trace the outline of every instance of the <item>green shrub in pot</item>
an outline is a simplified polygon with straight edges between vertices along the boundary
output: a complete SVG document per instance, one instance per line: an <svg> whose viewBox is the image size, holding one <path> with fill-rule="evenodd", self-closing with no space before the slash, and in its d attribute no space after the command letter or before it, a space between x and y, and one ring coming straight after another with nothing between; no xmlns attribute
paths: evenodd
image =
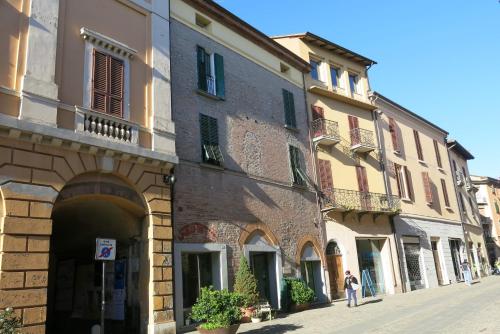
<svg viewBox="0 0 500 334"><path fill-rule="evenodd" d="M257 285L257 281L254 275L250 269L247 259L242 255L240 259L239 267L235 277L234 291L241 294L244 299L243 307L248 308L254 306L258 303L259 299L259 294Z"/></svg>
<svg viewBox="0 0 500 334"><path fill-rule="evenodd" d="M310 303L314 301L315 295L314 291L309 287L307 286L305 282L299 279L286 279L289 281L290 289L290 294L292 302L297 305Z"/></svg>

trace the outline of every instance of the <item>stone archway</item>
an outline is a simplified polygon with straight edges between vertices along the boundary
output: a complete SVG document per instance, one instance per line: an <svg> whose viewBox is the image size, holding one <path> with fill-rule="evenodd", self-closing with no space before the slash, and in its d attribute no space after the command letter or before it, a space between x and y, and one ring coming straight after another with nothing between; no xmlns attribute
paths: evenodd
<svg viewBox="0 0 500 334"><path fill-rule="evenodd" d="M325 258L318 241L314 238L310 236L303 236L297 244L296 257L295 262L300 269L301 277L311 289L313 289L315 293L317 302L328 302L326 281L324 269L325 263Z"/></svg>
<svg viewBox="0 0 500 334"><path fill-rule="evenodd" d="M77 177L91 173L98 174L102 176L111 175L123 181L134 191L144 204L146 209L143 219L147 224L147 256L149 260L148 295L141 297L148 306L144 322L140 324L142 330L150 332L159 332L163 330L174 330L172 268L172 237L170 193L171 188L163 183L163 175L170 174L169 170L137 160L128 161L27 143L13 142L3 156L0 171L2 183L0 190L4 197L5 213L2 224L2 256L0 262L0 308L13 307L21 315L24 329L28 332L45 333L47 306L50 241L53 227L52 216L54 205L61 191Z"/></svg>

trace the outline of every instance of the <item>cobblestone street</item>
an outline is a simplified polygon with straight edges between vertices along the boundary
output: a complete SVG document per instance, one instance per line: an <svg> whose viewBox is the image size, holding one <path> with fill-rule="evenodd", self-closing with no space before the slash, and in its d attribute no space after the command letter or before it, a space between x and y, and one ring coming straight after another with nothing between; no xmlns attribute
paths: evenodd
<svg viewBox="0 0 500 334"><path fill-rule="evenodd" d="M288 315L271 321L266 321L259 324L243 324L237 332L242 334L319 333L449 333L500 333L500 278L493 276L475 282L470 288L461 283L433 289L422 290L408 293L363 300L358 308L347 308L344 302L338 302L325 307Z"/></svg>

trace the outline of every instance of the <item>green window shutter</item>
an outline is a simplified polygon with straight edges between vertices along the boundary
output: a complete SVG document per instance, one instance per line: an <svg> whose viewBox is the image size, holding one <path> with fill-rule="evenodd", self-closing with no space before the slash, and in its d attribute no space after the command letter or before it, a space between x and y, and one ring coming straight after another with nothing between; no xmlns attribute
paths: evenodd
<svg viewBox="0 0 500 334"><path fill-rule="evenodd" d="M294 105L294 94L284 89L282 90L283 94L284 107L285 117L285 124L290 127L296 128L295 108Z"/></svg>
<svg viewBox="0 0 500 334"><path fill-rule="evenodd" d="M220 150L218 139L218 126L217 119L206 115L200 114L200 128L201 142L202 160L205 162L218 165L221 165L223 161L223 156Z"/></svg>
<svg viewBox="0 0 500 334"><path fill-rule="evenodd" d="M298 148L290 145L289 147L290 157L290 163L292 171L293 178L293 182L294 184L303 185L305 184L305 180L303 178L301 174L300 152Z"/></svg>
<svg viewBox="0 0 500 334"><path fill-rule="evenodd" d="M197 57L198 79L198 87L200 90L207 91L207 73L207 55L205 51L202 47L198 46L197 47Z"/></svg>
<svg viewBox="0 0 500 334"><path fill-rule="evenodd" d="M218 54L214 54L215 71L216 81L216 95L221 98L225 98L225 89L224 70L224 63L223 58L222 56Z"/></svg>

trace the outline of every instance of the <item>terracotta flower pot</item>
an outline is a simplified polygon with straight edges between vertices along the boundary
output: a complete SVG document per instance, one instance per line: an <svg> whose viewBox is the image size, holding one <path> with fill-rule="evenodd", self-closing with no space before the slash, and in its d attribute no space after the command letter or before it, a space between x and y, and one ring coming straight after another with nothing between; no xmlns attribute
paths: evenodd
<svg viewBox="0 0 500 334"><path fill-rule="evenodd" d="M245 308L241 307L243 308L240 308L242 315L241 319L240 320L241 323L247 323L251 322L251 318L254 310L255 310L255 307L251 307Z"/></svg>
<svg viewBox="0 0 500 334"><path fill-rule="evenodd" d="M310 308L310 303L304 303L302 304L292 304L291 307L291 311L294 312L299 312L307 310Z"/></svg>
<svg viewBox="0 0 500 334"><path fill-rule="evenodd" d="M204 329L200 327L197 327L198 332L202 334L236 334L240 324L234 324L227 328L221 328L210 330Z"/></svg>

